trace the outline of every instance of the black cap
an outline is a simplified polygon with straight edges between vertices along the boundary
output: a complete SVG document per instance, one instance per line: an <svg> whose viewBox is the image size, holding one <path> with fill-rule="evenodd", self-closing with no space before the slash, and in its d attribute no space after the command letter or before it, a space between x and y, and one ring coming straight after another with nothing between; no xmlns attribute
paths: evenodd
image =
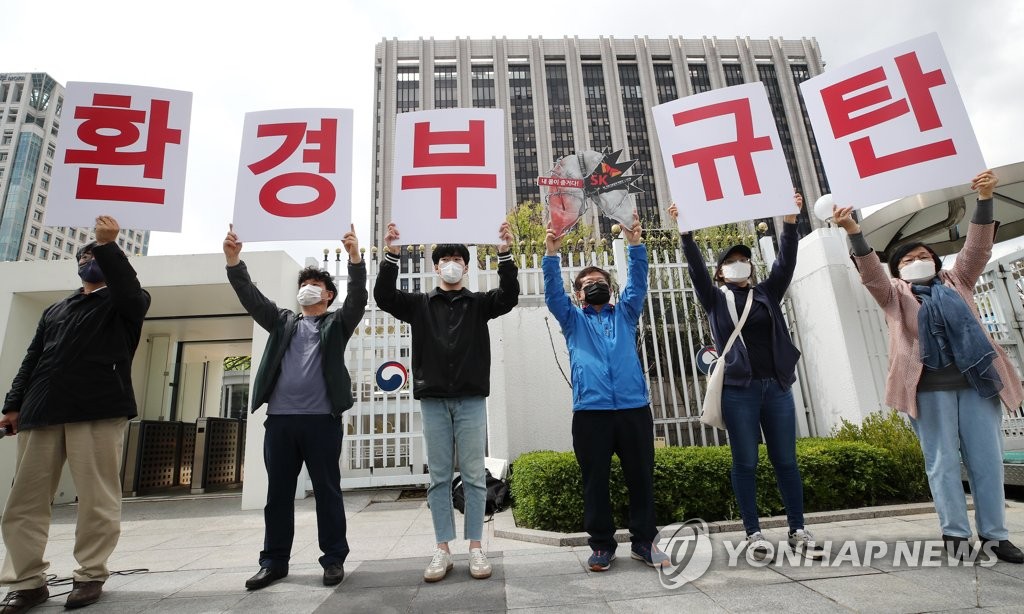
<svg viewBox="0 0 1024 614"><path fill-rule="evenodd" d="M76 253L76 261L81 259L82 256L86 253L91 253L97 245L97 241L93 241L79 248Z"/></svg>
<svg viewBox="0 0 1024 614"><path fill-rule="evenodd" d="M748 259L752 259L752 252L750 248L743 244L736 244L720 252L717 263L717 267L721 267L724 261L732 254L738 252Z"/></svg>

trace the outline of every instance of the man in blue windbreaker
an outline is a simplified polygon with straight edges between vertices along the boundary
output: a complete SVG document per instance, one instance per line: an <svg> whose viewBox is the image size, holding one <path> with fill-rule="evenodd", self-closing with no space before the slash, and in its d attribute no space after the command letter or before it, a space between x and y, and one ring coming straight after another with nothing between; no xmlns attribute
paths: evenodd
<svg viewBox="0 0 1024 614"><path fill-rule="evenodd" d="M618 454L629 493L629 527L631 534L631 556L653 567L661 563L665 557L652 546L657 533L653 495L654 444L652 415L647 387L636 348L636 330L648 288L648 263L646 247L641 244L641 225L635 211L633 223L623 230L628 246L628 281L617 304L611 304L610 274L599 267L586 267L576 276L573 288L580 307L573 305L564 289L559 252L562 240L549 226L543 263L546 305L559 323L566 340L571 362L573 398L573 448L582 472L584 495L584 527L590 536L588 542L593 552L587 564L592 571L606 571L615 557L615 529L609 495L609 476L612 453Z"/></svg>

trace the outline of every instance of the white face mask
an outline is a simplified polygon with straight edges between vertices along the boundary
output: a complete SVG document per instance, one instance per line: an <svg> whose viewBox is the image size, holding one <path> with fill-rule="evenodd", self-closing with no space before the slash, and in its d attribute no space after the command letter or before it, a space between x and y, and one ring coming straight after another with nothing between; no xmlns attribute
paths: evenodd
<svg viewBox="0 0 1024 614"><path fill-rule="evenodd" d="M440 265L440 276L447 284L457 284L462 278L464 273L464 269L463 265L457 262L449 261Z"/></svg>
<svg viewBox="0 0 1024 614"><path fill-rule="evenodd" d="M908 282L913 283L927 281L933 278L936 274L936 268L934 260L930 258L926 260L917 260L899 269L900 278Z"/></svg>
<svg viewBox="0 0 1024 614"><path fill-rule="evenodd" d="M733 282L740 282L749 279L752 270L750 262L741 262L726 263L722 267L722 274L726 281Z"/></svg>
<svg viewBox="0 0 1024 614"><path fill-rule="evenodd" d="M300 288L297 297L298 303L303 306L310 306L321 302L322 292L322 288L315 285L305 285Z"/></svg>

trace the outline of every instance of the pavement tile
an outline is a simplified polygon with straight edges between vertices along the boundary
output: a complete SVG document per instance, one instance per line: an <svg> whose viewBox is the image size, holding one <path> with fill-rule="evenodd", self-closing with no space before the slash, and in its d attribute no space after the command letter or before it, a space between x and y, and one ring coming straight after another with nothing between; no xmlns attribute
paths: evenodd
<svg viewBox="0 0 1024 614"><path fill-rule="evenodd" d="M812 580L804 581L802 585L827 598L848 608L860 611L879 612L930 612L959 607L956 603L950 605L948 595L922 590L908 578L901 577L896 573L879 574Z"/></svg>
<svg viewBox="0 0 1024 614"><path fill-rule="evenodd" d="M1022 602L1024 602L1024 584L1019 577L1014 577L1001 573L999 569L1010 564L1004 563L998 563L993 568L977 567L978 583L978 594L979 604L983 607L1007 607L1014 606L1018 608L1019 613L1022 609ZM1024 565L1012 565L1019 569Z"/></svg>
<svg viewBox="0 0 1024 614"><path fill-rule="evenodd" d="M676 592L655 597L631 598L613 601L609 601L607 605L610 611L616 614L649 614L657 612L699 612L703 614L716 614L730 612L715 602L712 598L700 591L694 591L683 593Z"/></svg>
<svg viewBox="0 0 1024 614"><path fill-rule="evenodd" d="M738 590L729 586L710 588L701 588L702 592L712 599L717 606L731 612L765 612L780 611L790 613L798 613L819 614L823 612L849 611L851 610L827 596L820 594L801 584L792 583L766 585L757 588L756 592Z"/></svg>
<svg viewBox="0 0 1024 614"><path fill-rule="evenodd" d="M317 614L335 614L341 612L348 614L406 614L412 611L412 602L419 590L419 586L411 586L391 587L386 591L379 588L355 588L351 586L345 586L347 578L342 590L330 593L324 601L314 610L309 610Z"/></svg>

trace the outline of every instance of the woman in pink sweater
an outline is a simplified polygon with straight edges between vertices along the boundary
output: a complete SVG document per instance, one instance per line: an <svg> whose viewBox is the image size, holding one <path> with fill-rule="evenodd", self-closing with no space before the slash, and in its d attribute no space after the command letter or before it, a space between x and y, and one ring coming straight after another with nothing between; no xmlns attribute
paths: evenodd
<svg viewBox="0 0 1024 614"><path fill-rule="evenodd" d="M947 549L952 553L961 552L972 535L960 472L961 458L967 468L975 505L975 520L981 543L1001 560L1024 564L1024 555L1009 539L1005 521L1000 403L1010 410L1018 408L1024 398L1021 379L1004 351L986 334L973 298L974 285L986 266L991 255L995 232L992 197L998 178L989 170L976 175L971 185L978 193L978 205L969 228L965 244L950 270L941 270L942 262L936 253L923 243L902 244L889 258L889 278L877 254L867 245L850 208L834 208L834 221L847 231L862 282L884 311L890 335L886 403L909 415L924 454L926 471Z"/></svg>

